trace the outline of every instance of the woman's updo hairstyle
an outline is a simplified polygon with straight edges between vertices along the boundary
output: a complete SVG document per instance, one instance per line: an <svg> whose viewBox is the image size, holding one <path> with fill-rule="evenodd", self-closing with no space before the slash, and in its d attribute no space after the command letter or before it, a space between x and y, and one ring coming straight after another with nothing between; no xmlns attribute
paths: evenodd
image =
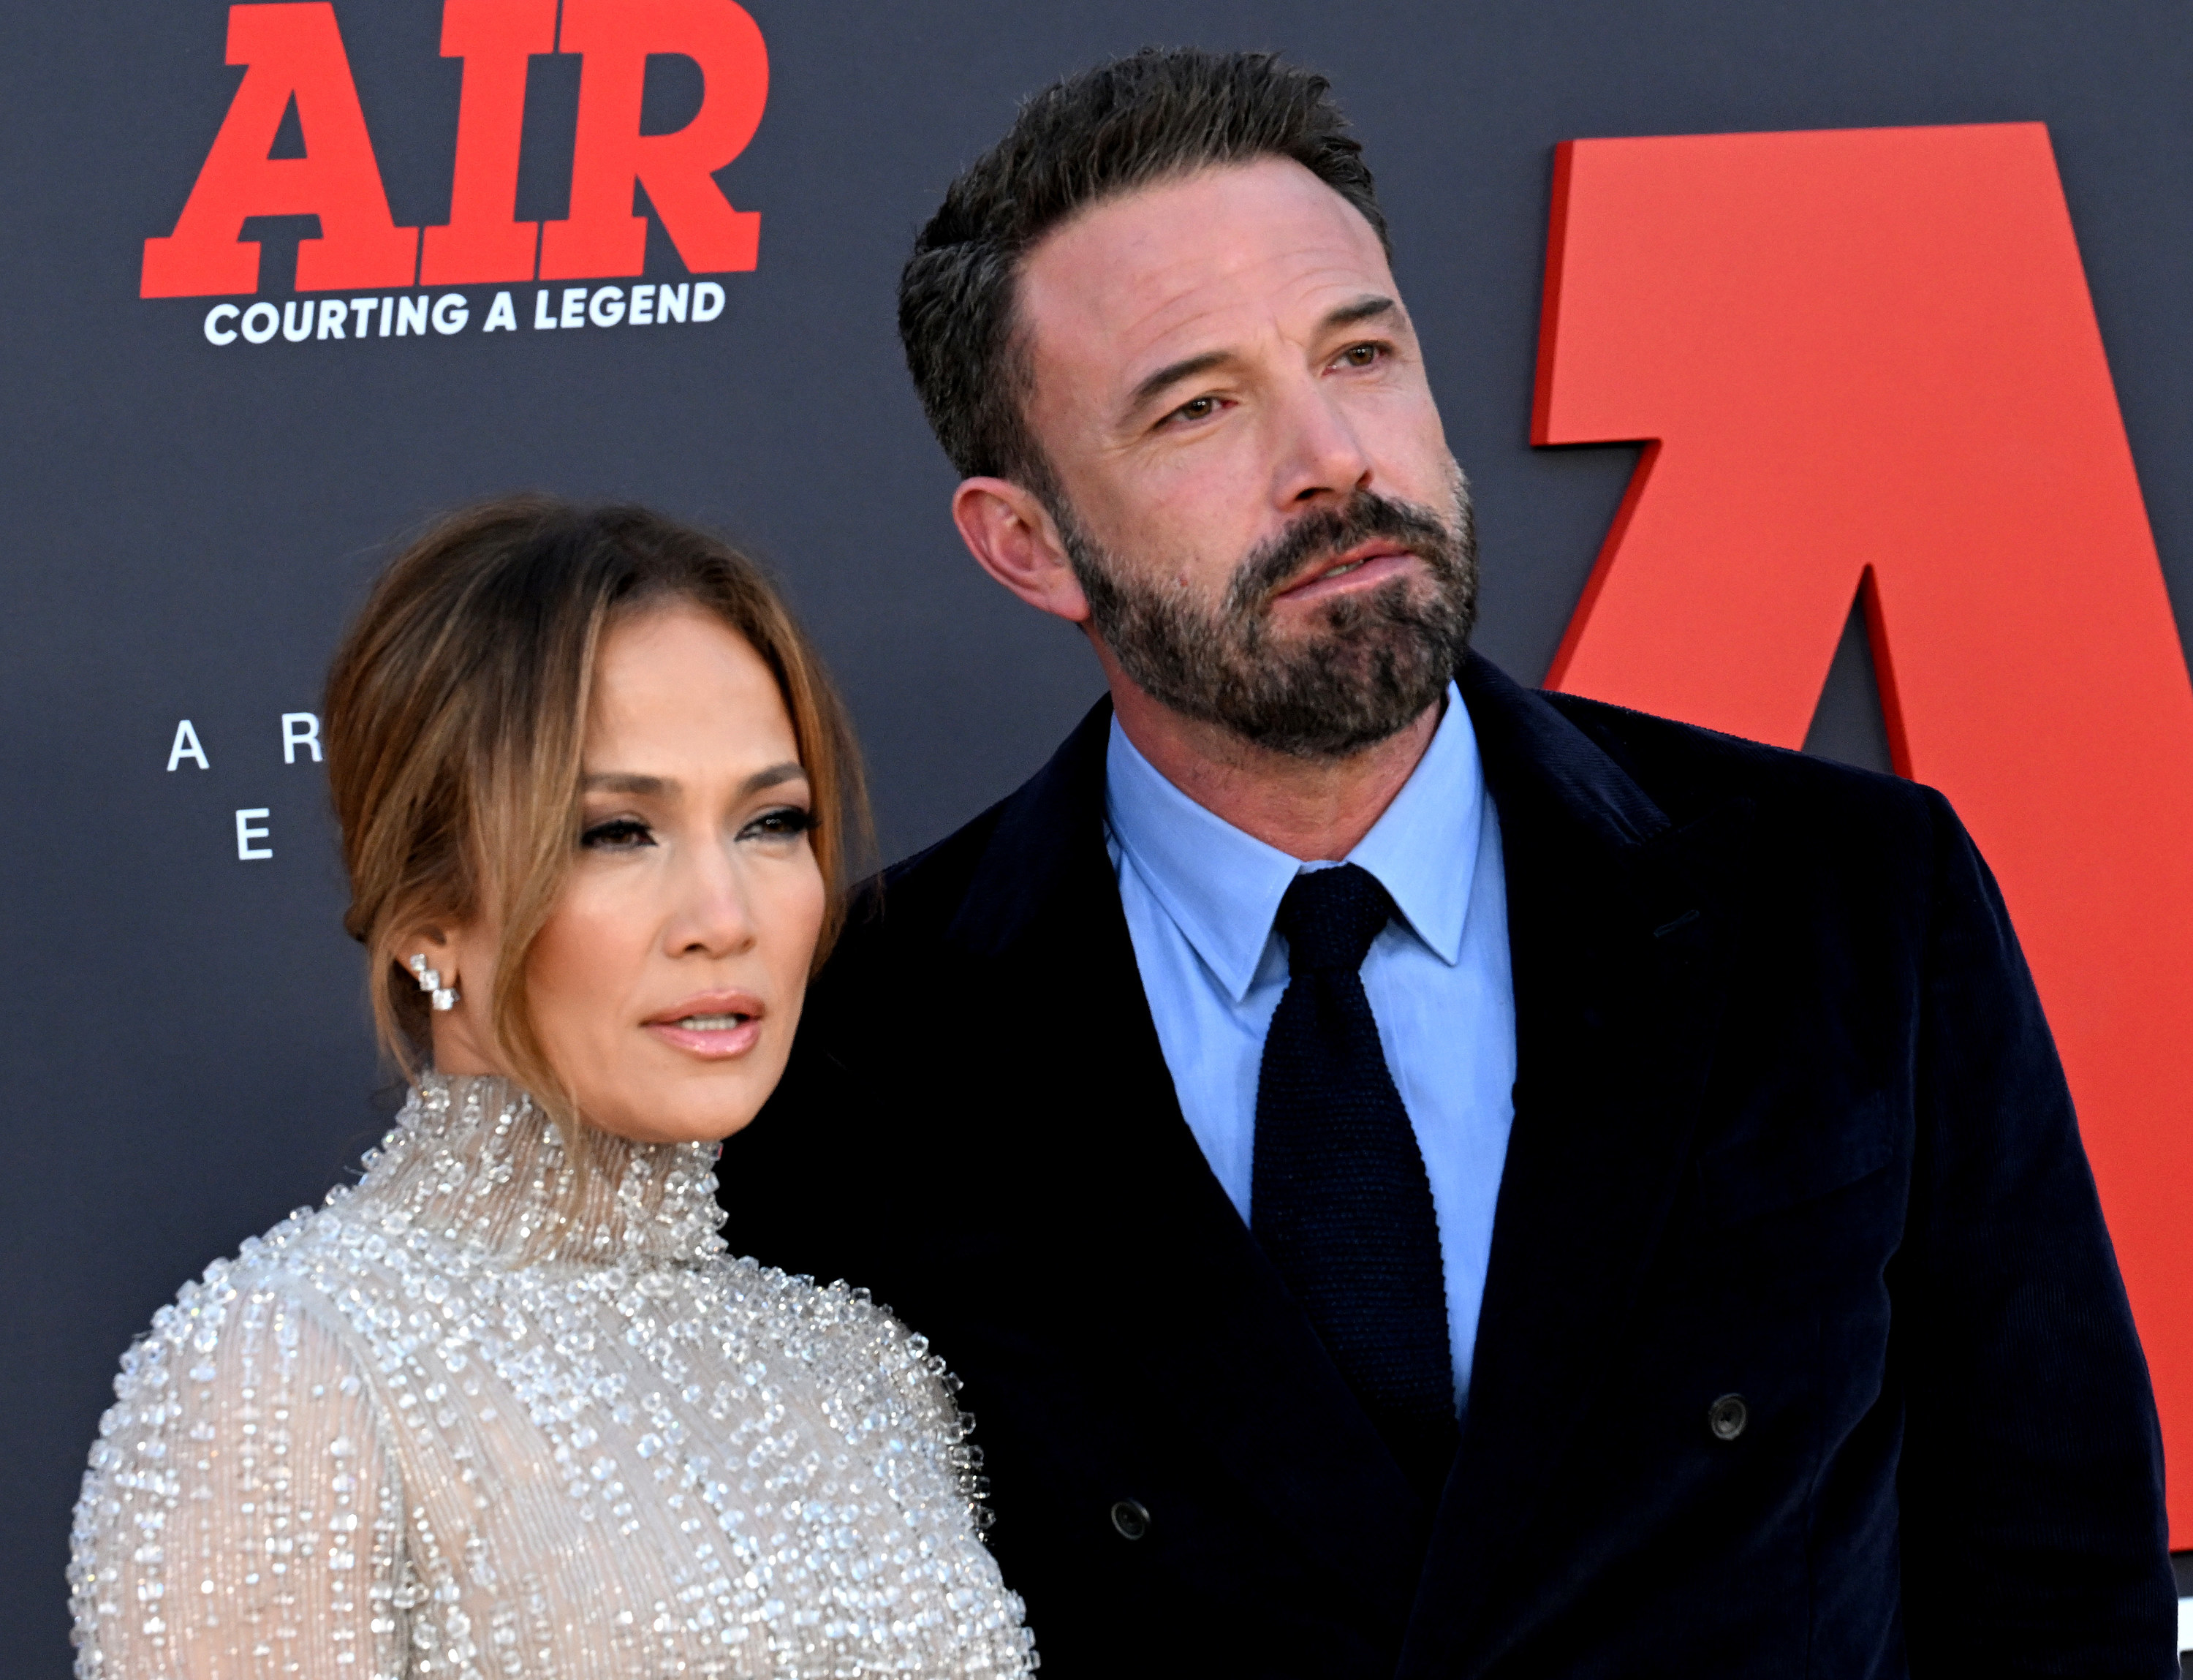
<svg viewBox="0 0 2193 1680"><path fill-rule="evenodd" d="M724 542L634 505L581 506L539 494L492 499L450 513L410 546L385 571L334 657L324 706L328 771L352 897L343 925L368 949L373 1012L384 1049L409 1075L424 1064L430 1046L427 1006L395 943L405 931L483 918L500 931L495 980L484 1023L508 1073L561 1116L570 1112L569 1095L545 1056L526 1004L526 956L558 897L580 831L581 756L597 651L607 628L623 616L681 602L712 613L753 648L776 675L814 796L813 844L829 899L816 964L842 924L848 883L847 824L866 824L859 766L847 719L812 648L757 565Z"/></svg>

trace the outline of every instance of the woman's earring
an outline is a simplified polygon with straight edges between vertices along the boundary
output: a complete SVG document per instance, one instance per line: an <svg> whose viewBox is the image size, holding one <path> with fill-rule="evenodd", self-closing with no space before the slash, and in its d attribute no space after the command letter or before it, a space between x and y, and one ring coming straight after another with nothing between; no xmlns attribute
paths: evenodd
<svg viewBox="0 0 2193 1680"><path fill-rule="evenodd" d="M431 994L431 1007L438 1012L453 1010L461 995L455 987L443 988L439 971L428 966L426 955L422 953L414 955L409 960L408 966L422 991Z"/></svg>

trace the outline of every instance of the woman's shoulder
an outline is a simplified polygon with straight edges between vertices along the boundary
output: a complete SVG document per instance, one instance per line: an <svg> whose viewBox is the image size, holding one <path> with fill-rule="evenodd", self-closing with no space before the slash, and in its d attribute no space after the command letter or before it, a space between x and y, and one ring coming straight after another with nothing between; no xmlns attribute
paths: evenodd
<svg viewBox="0 0 2193 1680"><path fill-rule="evenodd" d="M750 1257L724 1255L704 1263L702 1269L741 1315L799 1350L824 1362L850 1362L864 1369L944 1374L943 1362L930 1356L926 1339L912 1331L866 1289L840 1281L819 1285L812 1276L790 1274Z"/></svg>
<svg viewBox="0 0 2193 1680"><path fill-rule="evenodd" d="M185 1321L219 1313L233 1299L254 1293L295 1293L312 1287L311 1279L336 1247L342 1219L336 1208L344 1192L337 1190L325 1206L298 1207L269 1230L244 1239L237 1250L209 1263L200 1276L182 1284L172 1303L156 1312L148 1334L174 1333Z"/></svg>
<svg viewBox="0 0 2193 1680"><path fill-rule="evenodd" d="M357 1303L369 1235L342 1213L349 1188L337 1187L320 1207L299 1207L266 1232L247 1238L234 1253L215 1259L157 1310L123 1356L116 1389L125 1396L146 1381L208 1383L231 1362L217 1355L246 1345L278 1354L309 1334L320 1340L347 1341L346 1316L335 1305L338 1293Z"/></svg>
<svg viewBox="0 0 2193 1680"><path fill-rule="evenodd" d="M708 1263L706 1269L732 1303L734 1310L782 1350L787 1368L809 1373L816 1388L850 1397L864 1396L894 1410L896 1423L928 1427L954 1442L966 1432L953 1397L961 1385L925 1336L908 1327L866 1289L839 1281L824 1285L808 1276L788 1274L751 1258L726 1256Z"/></svg>

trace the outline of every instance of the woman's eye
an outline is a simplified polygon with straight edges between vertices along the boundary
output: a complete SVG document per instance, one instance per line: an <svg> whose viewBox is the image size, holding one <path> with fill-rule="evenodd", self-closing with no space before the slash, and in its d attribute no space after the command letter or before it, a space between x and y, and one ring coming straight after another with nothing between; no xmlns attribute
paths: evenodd
<svg viewBox="0 0 2193 1680"><path fill-rule="evenodd" d="M770 810L753 818L741 832L741 838L789 840L810 832L817 824L811 811L798 807L787 806Z"/></svg>
<svg viewBox="0 0 2193 1680"><path fill-rule="evenodd" d="M618 817L587 828L581 832L579 843L582 848L612 850L653 846L656 842L649 826L635 818Z"/></svg>

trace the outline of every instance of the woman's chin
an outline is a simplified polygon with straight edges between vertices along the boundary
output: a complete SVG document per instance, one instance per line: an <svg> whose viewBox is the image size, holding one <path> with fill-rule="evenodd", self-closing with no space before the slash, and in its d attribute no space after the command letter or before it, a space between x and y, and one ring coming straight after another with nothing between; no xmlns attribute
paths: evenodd
<svg viewBox="0 0 2193 1680"><path fill-rule="evenodd" d="M640 1144L674 1144L722 1141L741 1130L754 1118L775 1086L781 1067L760 1067L750 1058L734 1062L701 1062L679 1058L684 1064L669 1069L654 1068L616 1082L592 1102L581 1092L581 1110L595 1128Z"/></svg>

